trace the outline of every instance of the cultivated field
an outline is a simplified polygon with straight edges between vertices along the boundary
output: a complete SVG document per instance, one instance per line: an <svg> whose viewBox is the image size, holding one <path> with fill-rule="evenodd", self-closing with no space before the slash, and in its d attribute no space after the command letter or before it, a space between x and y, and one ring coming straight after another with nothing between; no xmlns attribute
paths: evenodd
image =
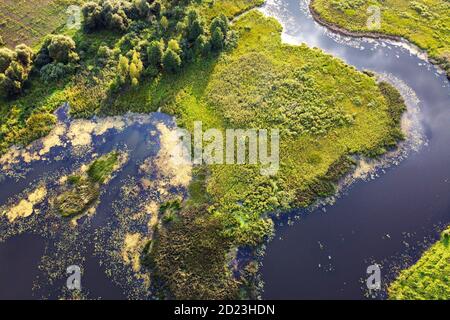
<svg viewBox="0 0 450 320"><path fill-rule="evenodd" d="M0 34L8 47L13 47L20 43L25 43L31 46L38 44L41 39L46 35L53 32L65 22L68 16L67 9L72 4L80 4L82 0L0 0Z"/></svg>

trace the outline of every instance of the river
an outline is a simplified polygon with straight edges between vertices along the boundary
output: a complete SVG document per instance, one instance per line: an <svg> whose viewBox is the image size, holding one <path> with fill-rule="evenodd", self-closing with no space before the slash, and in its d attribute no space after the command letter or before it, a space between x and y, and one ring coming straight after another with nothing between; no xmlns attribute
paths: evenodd
<svg viewBox="0 0 450 320"><path fill-rule="evenodd" d="M391 166L374 171L369 182L360 180L345 189L344 195L339 198L334 205L323 206L310 213L299 213L300 221L290 225L283 220L278 223L275 239L268 244L266 255L263 260L262 277L265 282L264 299L359 299L386 298L386 287L400 268L408 266L417 260L428 245L439 238L439 233L450 220L450 93L448 80L431 64L424 60L424 55L401 43L343 37L329 31L315 22L309 12L307 2L295 0L269 0L261 9L265 14L275 17L284 26L283 41L293 44L305 43L322 49L326 52L340 58L360 70L372 70L395 84L408 99L414 129L404 149L408 156L390 162ZM370 292L366 289L367 267L373 264L381 265L382 292Z"/></svg>

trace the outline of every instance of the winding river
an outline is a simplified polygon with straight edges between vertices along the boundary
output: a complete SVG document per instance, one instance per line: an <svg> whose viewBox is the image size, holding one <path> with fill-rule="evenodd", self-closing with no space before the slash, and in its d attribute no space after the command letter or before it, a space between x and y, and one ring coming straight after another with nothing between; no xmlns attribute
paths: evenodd
<svg viewBox="0 0 450 320"><path fill-rule="evenodd" d="M450 104L450 84L444 75L406 44L366 39L350 39L332 33L312 20L306 1L290 0L270 0L259 10L278 19L284 26L283 40L289 43L316 46L361 70L367 69L376 72L380 77L396 85L405 97L409 108L403 123L409 134L408 139L397 152L386 156L378 163L361 162L362 166L343 188L339 199L329 199L315 210L294 214L301 221L293 223L288 218L278 221L275 239L269 243L263 261L262 276L265 282L263 298L272 299L343 299L386 298L385 288L399 269L415 262L427 246L438 238L440 229L450 222ZM132 221L123 221L119 218L124 209L119 203L130 198L135 207L148 198L161 199L153 190L145 189L146 172L140 170L147 159L154 160L160 148L161 132L157 127L162 123L169 128L174 126L173 118L163 114L131 115L105 120L95 119L80 123L78 130L90 129L88 141L81 139L77 144L88 144L89 148L74 152L75 142L68 138L73 127L67 117L67 108L61 108L58 112L60 134L46 141L56 147L44 152L45 144L31 146L12 170L5 169L0 176L0 206L6 206L10 198L26 197L35 187L36 181L43 181L48 190L57 185L59 179L79 168L99 155L118 149L129 154L128 162L115 176L101 194L96 215L83 217L79 233L56 233L60 226L48 216L45 225L41 223L39 214L33 216L32 230L13 230L17 235L0 244L0 298L34 298L38 297L59 298L63 282L40 281L32 292L32 285L38 279L49 275L53 269L52 261L62 260L84 266L83 283L91 298L124 298L123 288L116 284L129 278L125 271L112 269L114 260L104 258L117 247L103 248L104 252L99 252L93 245L99 237L115 237L115 229L124 232L139 232L143 225ZM365 288L366 268L375 263L382 266L383 291L369 294ZM118 272L119 281L110 282L104 270ZM126 296L145 298L136 286ZM123 185L134 185L140 180L141 190L124 190ZM35 208L44 213L49 204L44 202ZM78 244L77 248L68 248L64 245L70 240ZM0 234L6 238L7 227L0 225ZM54 243L48 243L49 235L57 234Z"/></svg>
<svg viewBox="0 0 450 320"><path fill-rule="evenodd" d="M269 0L261 10L280 21L284 28L283 41L294 44L305 43L310 46L318 47L361 70L372 70L396 85L407 99L411 121L408 125L414 127L404 148L407 155L387 160L392 164L387 168L380 168L368 175L371 182L357 181L344 190L346 194L333 205L323 206L308 214L299 214L301 222L291 226L285 221L280 221L274 241L270 242L263 262L262 277L265 282L264 299L346 299L385 298L387 285L399 269L410 265L417 260L429 244L439 238L439 232L450 220L450 85L444 74L440 74L436 68L425 60L423 54L403 43L343 37L329 31L315 22L309 13L307 1L289 0ZM367 267L373 264L381 265L383 290L379 293L366 291Z"/></svg>

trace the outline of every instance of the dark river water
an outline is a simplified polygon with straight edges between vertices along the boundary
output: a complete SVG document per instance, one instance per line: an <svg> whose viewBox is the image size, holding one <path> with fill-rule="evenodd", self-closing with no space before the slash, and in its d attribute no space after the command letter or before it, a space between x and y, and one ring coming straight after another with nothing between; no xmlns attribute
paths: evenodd
<svg viewBox="0 0 450 320"><path fill-rule="evenodd" d="M0 206L11 205L28 196L26 190L33 190L37 183L43 183L49 190L58 189L58 179L77 170L97 157L115 150L128 154L128 161L101 192L95 215L82 217L78 223L80 232L74 232L67 224L61 228L64 232L52 232L50 226L59 224L58 219L53 218L54 214L49 213L39 217L44 212L48 212L49 204L45 201L34 208L40 210L22 223L11 224L0 214L0 236L5 242L0 243L0 299L11 299L60 298L68 276L64 273L67 266L74 265L82 267L82 287L88 298L119 299L126 298L125 292L134 286L128 284L125 288L119 286L120 281L128 282L127 278L118 270L116 279L108 277L105 273L111 266L106 264L108 251L119 249L106 246L99 250L95 247L95 243L115 245L107 239L113 237L113 231L122 229L126 232L147 232L147 223L127 221L120 223L119 216L124 214L124 207L133 210L141 203L152 199L159 200L154 194L154 190L142 191L134 196L120 190L127 182L133 185L142 178L156 178L150 173L139 169L145 160L154 159L160 149L160 134L155 125L164 124L168 129L175 126L174 119L166 114L154 113L147 115L139 115L129 114L121 117L87 120L81 120L81 126L75 126L76 122L70 119L67 114L67 105L57 110L58 126L64 127L65 131L60 134L61 145L52 147L48 153L38 159L28 162L19 157L20 161L3 170L0 182ZM97 129L89 131L90 144L76 147L70 137L70 128L88 128L96 124ZM42 148L42 143L38 141L25 149L29 155ZM49 284L50 275L55 269L59 275ZM102 240L98 240L98 231L102 232ZM175 188L174 193L181 192Z"/></svg>
<svg viewBox="0 0 450 320"><path fill-rule="evenodd" d="M351 65L361 70L367 69L394 77L413 90L420 101L420 111L417 116L427 141L418 152L410 152L409 156L398 165L380 172L378 178L369 182L360 181L353 184L334 205L319 209L307 215L302 215L300 221L291 226L281 222L276 232L276 238L268 244L262 270L265 286L264 299L364 299L368 265L381 264L382 284L386 286L400 266L405 266L416 260L430 241L438 239L440 230L450 222L450 98L449 83L445 76L437 73L435 67L421 59L402 46L390 44L382 41L354 40L343 38L329 32L314 22L308 11L306 2L295 0L269 0L263 9L265 13L278 19L284 26L284 40L290 43L302 43L321 48L328 53L341 58ZM385 292L373 296L385 298Z"/></svg>
<svg viewBox="0 0 450 320"><path fill-rule="evenodd" d="M350 40L331 34L312 20L304 2L284 0L276 1L270 0L262 10L266 13L277 18L284 26L284 40L290 43L304 43L318 47L360 69L368 69L379 73L411 95L411 107L421 109L414 116L413 125L417 127L410 143L398 164L395 158L388 160L395 165L374 172L378 177L368 182L360 180L352 184L335 203L308 213L297 214L299 221L288 227L287 220L279 221L275 239L267 245L267 253L263 260L262 274L265 284L264 299L366 299L365 281L367 267L375 263L381 265L383 286L387 285L398 269L414 262L429 244L438 238L440 229L450 222L450 97L449 82L431 65L404 47L381 41ZM19 164L12 177L2 172L0 183L0 206L6 205L8 200L43 179L49 190L55 185L58 178L89 162L95 155L108 153L112 150L128 150L129 160L101 195L97 213L82 224L82 234L92 234L92 230L108 225L102 237L113 237L112 231L122 226L114 213L117 209L113 203L123 201L120 189L126 180L143 178L138 166L147 159L156 157L159 147L159 136L153 134L157 123L173 126L173 118L159 113L147 116L125 116L127 125L121 130L112 129L93 137L92 146L88 151L75 155L68 151L66 144L53 148L46 159ZM33 283L49 274L39 267L45 262L41 257L46 254L52 257L53 251L62 252L49 261L67 260L83 267L82 283L90 298L125 299L122 288L105 275L108 265L94 253L95 236L74 237L81 245L72 251L81 252L83 257L70 257L70 248L61 249L48 241L50 232L38 218L30 230L19 231L0 245L0 299L22 298L29 299L42 297L57 298L65 282L60 278L53 283L47 284L38 281L40 289L32 291ZM0 235L9 232L4 216L0 222ZM142 224L127 225L128 231L144 231ZM69 125L64 108L59 111L60 122ZM57 243L63 244L65 237L72 239L70 234L56 236ZM43 213L49 204L44 202L39 208ZM46 224L57 223L46 215ZM374 297L385 298L386 294L382 291ZM147 199L150 195L145 194L140 197Z"/></svg>

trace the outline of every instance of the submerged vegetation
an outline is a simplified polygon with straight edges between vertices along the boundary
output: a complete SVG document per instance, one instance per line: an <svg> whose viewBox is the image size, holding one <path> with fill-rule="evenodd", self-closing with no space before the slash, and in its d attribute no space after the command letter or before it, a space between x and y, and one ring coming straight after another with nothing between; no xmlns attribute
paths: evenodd
<svg viewBox="0 0 450 320"><path fill-rule="evenodd" d="M404 0L375 0L365 1L343 0L312 0L311 7L321 20L353 32L366 33L378 35L391 35L405 38L415 44L422 49L426 50L432 60L443 68L450 78L450 39L448 35L450 31L450 2L446 0L418 0L414 1ZM368 23L375 11L368 9L373 6L379 8L381 14L380 29L368 28Z"/></svg>
<svg viewBox="0 0 450 320"><path fill-rule="evenodd" d="M402 271L396 280L390 286L388 290L389 298L395 300L450 300L450 227L448 229L442 232L441 239L424 253L418 262L410 268Z"/></svg>
<svg viewBox="0 0 450 320"><path fill-rule="evenodd" d="M145 247L141 259L150 270L155 285L166 298L255 298L258 294L255 289L240 291L242 286L251 287L256 280L257 264L250 262L238 277L229 269L239 247L259 247L273 234L272 216L292 208L308 206L320 197L332 195L339 179L353 168L353 155L376 156L384 153L403 138L400 128L400 117L406 107L397 91L387 83L378 83L375 77L362 73L318 49L282 44L280 24L254 10L230 23L237 14L261 4L261 0L171 1L107 1L87 2L83 8L84 24L80 30L65 30L64 35L52 36L45 40L33 60L29 75L20 92L2 99L0 109L0 153L13 144L23 145L44 134L51 125L50 113L68 99L71 114L77 117L134 112L162 111L176 116L179 125L192 130L194 121L202 121L204 129L216 128L222 131L228 128L278 128L281 133L280 170L276 176L261 176L259 165L215 165L195 168L188 199L166 203L159 210L160 222L153 225L153 239ZM69 178L63 192L54 201L55 208L63 216L73 217L86 211L98 197L100 189L116 167L118 155L114 153L94 161L84 173Z"/></svg>

